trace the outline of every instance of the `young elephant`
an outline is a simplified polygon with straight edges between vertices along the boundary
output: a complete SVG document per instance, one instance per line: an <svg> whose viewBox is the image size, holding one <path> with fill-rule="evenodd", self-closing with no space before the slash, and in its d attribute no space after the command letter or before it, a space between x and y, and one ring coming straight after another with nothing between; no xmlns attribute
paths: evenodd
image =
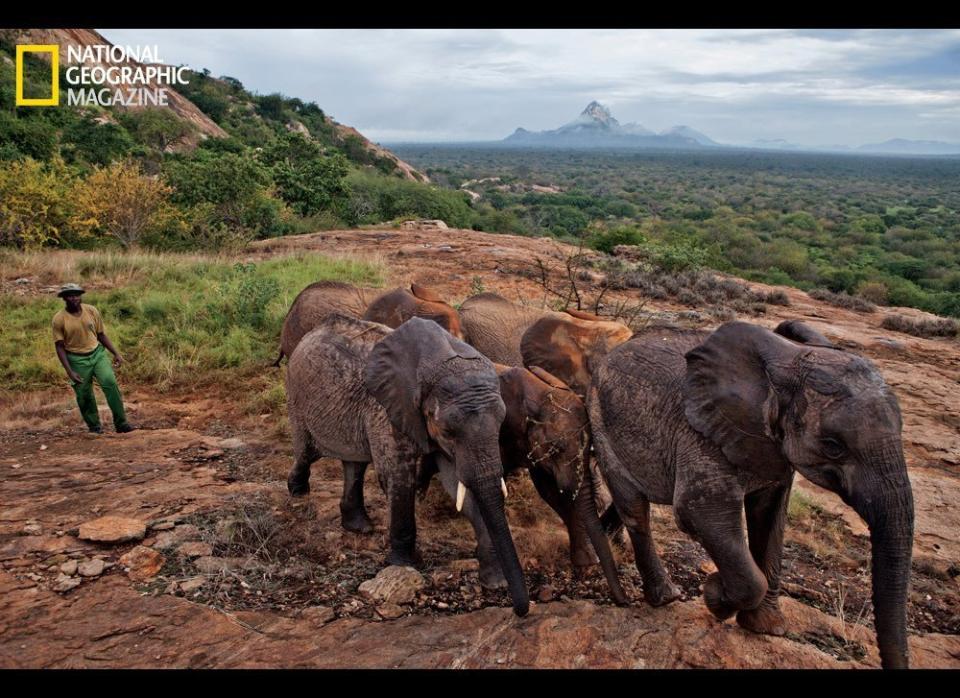
<svg viewBox="0 0 960 698"><path fill-rule="evenodd" d="M506 469L527 468L538 492L562 519L568 531L571 561L575 568L587 567L595 562L587 540L596 552L616 603L626 605L627 599L618 579L615 561L593 504L593 479L584 475L589 472L590 444L588 420L585 405L566 385L545 371L497 365L501 396L506 407L506 415L500 433L500 455ZM482 517L471 494L460 495L456 474L449 460L440 453L433 463L448 494L458 502L458 508L472 523L477 537L481 584L488 587L501 586L503 576ZM420 476L427 479L433 472L429 470Z"/></svg>
<svg viewBox="0 0 960 698"><path fill-rule="evenodd" d="M498 439L505 411L494 366L474 349L450 335L433 321L413 318L394 331L382 325L332 314L301 340L291 356L287 372L288 412L296 460L287 482L292 495L309 492L310 463L321 457L339 458L344 464L345 483L362 482L366 465L372 463L390 504L390 564L414 565L416 534L414 510L417 465L422 455L441 450L452 458L459 482L475 497L507 581L516 614L523 615L528 611L528 593L504 512L503 475Z"/></svg>
<svg viewBox="0 0 960 698"><path fill-rule="evenodd" d="M523 360L520 350L520 342L524 332L535 322L544 316L561 316L557 312L515 304L494 293L483 293L471 297L464 301L459 310L465 340L494 362L510 366L523 366Z"/></svg>
<svg viewBox="0 0 960 698"><path fill-rule="evenodd" d="M598 457L620 515L630 531L647 598L652 604L668 603L679 594L657 556L649 526L649 503L672 504L678 526L702 544L718 568L704 583L704 601L715 616L723 620L736 613L739 625L756 632L782 634L786 631L778 602L784 525L794 471L841 496L868 524L871 533L873 597L879 650L884 667L907 667L906 600L912 550L913 500L902 448L900 410L896 399L874 366L866 359L820 344L787 339L764 328L740 322L725 324L712 333L668 327L648 327L596 363L587 404ZM793 328L792 336L801 339L817 335L811 328Z"/></svg>
<svg viewBox="0 0 960 698"><path fill-rule="evenodd" d="M337 313L350 317L361 317L370 303L381 291L374 289L357 287L347 283L327 281L321 281L309 285L302 290L295 299L285 318L281 334L279 355L273 366L279 366L284 356L290 357L303 336L316 327L328 316Z"/></svg>
<svg viewBox="0 0 960 698"><path fill-rule="evenodd" d="M593 315L572 311L556 316L546 316L533 323L522 336L520 345L523 364L528 367L538 366L567 383L580 397L585 397L590 381L590 363L629 339L634 332L620 322L608 321Z"/></svg>
<svg viewBox="0 0 960 698"><path fill-rule="evenodd" d="M368 306L363 314L363 319L383 324L395 329L412 317L420 317L434 321L458 339L463 339L458 312L433 290L417 284L411 284L410 290L399 288L379 296Z"/></svg>

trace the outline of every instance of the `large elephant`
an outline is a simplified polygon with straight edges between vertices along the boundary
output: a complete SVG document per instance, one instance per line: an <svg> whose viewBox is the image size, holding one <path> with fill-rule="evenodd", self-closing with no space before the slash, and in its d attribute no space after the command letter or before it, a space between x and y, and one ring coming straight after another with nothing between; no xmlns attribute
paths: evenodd
<svg viewBox="0 0 960 698"><path fill-rule="evenodd" d="M900 408L895 397L871 362L837 348L791 340L758 326L732 321L711 332L665 327L646 328L596 363L587 403L596 451L617 510L630 531L646 597L653 604L668 603L679 594L659 560L649 529L649 503L672 504L678 526L704 546L718 568L704 583L704 601L715 616L723 620L736 613L739 625L759 633L784 634L785 626L778 602L784 524L794 472L840 495L868 524L871 534L873 598L879 649L883 667L907 667L906 600L912 552L913 498L902 449ZM793 327L793 337L817 339L814 330Z"/></svg>
<svg viewBox="0 0 960 698"><path fill-rule="evenodd" d="M398 327L411 317L420 317L434 321L458 339L463 339L459 315L456 309L450 305L438 294L429 288L416 284L411 284L410 290L399 288L393 290L378 297L368 306L363 314L363 319L383 324L393 328Z"/></svg>
<svg viewBox="0 0 960 698"><path fill-rule="evenodd" d="M378 289L358 287L347 283L328 281L311 283L298 294L287 313L281 333L279 355L273 366L279 366L284 356L290 357L303 336L316 327L328 316L337 313L350 317L361 317L371 302L382 292Z"/></svg>
<svg viewBox="0 0 960 698"><path fill-rule="evenodd" d="M499 377L500 393L506 408L506 415L500 433L500 455L506 472L526 467L539 494L563 520L569 536L571 561L575 569L592 565L595 560L589 546L595 551L611 588L612 596L618 604L626 605L627 599L618 579L615 561L593 504L594 480L589 476L590 452L589 424L585 404L561 381L538 368L531 370L497 364L496 369ZM481 584L488 587L503 586L503 574L482 517L472 496L468 492L462 497L452 463L439 453L420 476L425 479L438 470L443 487L473 525L477 537Z"/></svg>
<svg viewBox="0 0 960 698"><path fill-rule="evenodd" d="M424 454L441 451L450 457L459 483L475 498L507 581L516 614L525 615L529 608L528 593L504 512L503 473L499 450L499 434L505 411L494 366L473 348L453 337L434 322L414 317L394 331L382 325L333 314L303 338L291 355L287 372L288 412L296 460L287 480L291 495L307 493L311 463L322 456L343 460L345 484L358 482L360 497L365 467L372 462L390 505L390 564L409 565L416 563L416 530L414 508L418 464ZM345 501L356 494L356 490L345 493Z"/></svg>
<svg viewBox="0 0 960 698"><path fill-rule="evenodd" d="M631 329L619 322L607 321L590 314L568 312L554 316L544 316L532 324L522 335L520 347L524 367L539 366L566 383L581 397L585 397L590 383L590 366L592 362L629 339L633 333Z"/></svg>

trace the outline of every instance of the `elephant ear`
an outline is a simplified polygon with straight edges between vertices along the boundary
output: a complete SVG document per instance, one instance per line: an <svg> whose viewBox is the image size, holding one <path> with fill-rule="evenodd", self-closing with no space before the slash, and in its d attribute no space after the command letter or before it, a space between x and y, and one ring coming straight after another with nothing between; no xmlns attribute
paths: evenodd
<svg viewBox="0 0 960 698"><path fill-rule="evenodd" d="M411 293L417 298L424 301L433 302L445 303L445 301L438 293L427 287L414 283L412 283L410 287Z"/></svg>
<svg viewBox="0 0 960 698"><path fill-rule="evenodd" d="M788 320L780 323L774 330L775 333L800 344L830 348L836 348L835 345L822 334L810 326L798 320Z"/></svg>
<svg viewBox="0 0 960 698"><path fill-rule="evenodd" d="M603 318L587 312L569 308L564 310L565 313L575 318L591 321L603 321Z"/></svg>
<svg viewBox="0 0 960 698"><path fill-rule="evenodd" d="M683 387L685 414L690 425L719 448L730 462L745 469L766 468L786 461L780 452L778 419L790 396L786 394L790 384L788 373L790 363L798 352L798 348L763 328L739 322L722 325L700 345L685 354L687 366Z"/></svg>

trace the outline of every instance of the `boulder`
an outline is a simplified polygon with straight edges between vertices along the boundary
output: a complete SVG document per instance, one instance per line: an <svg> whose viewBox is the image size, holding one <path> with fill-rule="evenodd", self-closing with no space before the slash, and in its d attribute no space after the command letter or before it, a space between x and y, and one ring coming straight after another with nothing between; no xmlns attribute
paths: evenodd
<svg viewBox="0 0 960 698"><path fill-rule="evenodd" d="M78 537L83 540L108 543L117 543L142 540L146 534L146 524L142 521L135 519L117 516L105 516L94 520L86 522L79 527Z"/></svg>
<svg viewBox="0 0 960 698"><path fill-rule="evenodd" d="M427 586L423 576L412 567L390 566L380 571L375 577L360 584L358 590L362 596L377 603L391 603L396 604L409 603L413 601L417 592Z"/></svg>

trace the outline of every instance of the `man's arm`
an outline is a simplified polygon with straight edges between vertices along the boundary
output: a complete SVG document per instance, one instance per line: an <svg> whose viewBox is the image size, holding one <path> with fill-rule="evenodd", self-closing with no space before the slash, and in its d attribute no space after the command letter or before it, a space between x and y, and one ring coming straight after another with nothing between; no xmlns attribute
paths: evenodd
<svg viewBox="0 0 960 698"><path fill-rule="evenodd" d="M60 361L72 383L82 383L82 378L72 369L67 356L63 340L59 340L55 342L56 352Z"/></svg>
<svg viewBox="0 0 960 698"><path fill-rule="evenodd" d="M104 331L102 331L97 333L98 340L113 354L114 358L113 363L116 368L123 364L123 358L115 348L110 340Z"/></svg>

